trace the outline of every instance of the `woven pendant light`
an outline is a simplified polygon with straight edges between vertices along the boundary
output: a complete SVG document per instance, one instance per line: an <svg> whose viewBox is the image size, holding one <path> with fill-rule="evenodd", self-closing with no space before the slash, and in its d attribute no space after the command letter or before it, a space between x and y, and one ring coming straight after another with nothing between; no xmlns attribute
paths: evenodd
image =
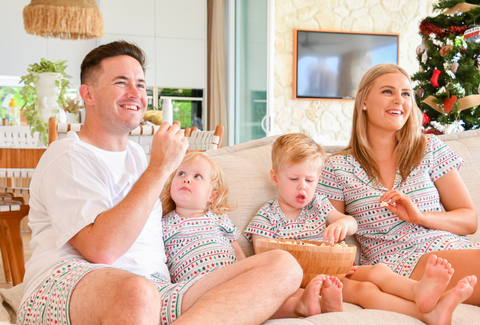
<svg viewBox="0 0 480 325"><path fill-rule="evenodd" d="M95 0L32 0L30 4L24 8L23 14L24 20L24 26L27 33L44 37L51 37L65 39L90 39L103 37L104 24L102 15L99 10Z"/></svg>

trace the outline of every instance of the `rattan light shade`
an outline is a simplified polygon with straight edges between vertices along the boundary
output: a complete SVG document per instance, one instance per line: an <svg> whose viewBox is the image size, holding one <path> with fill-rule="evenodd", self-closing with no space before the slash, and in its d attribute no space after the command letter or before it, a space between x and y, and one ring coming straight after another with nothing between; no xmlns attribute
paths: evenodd
<svg viewBox="0 0 480 325"><path fill-rule="evenodd" d="M90 39L103 37L104 33L104 26L103 17L99 10L95 0L32 0L30 4L24 8L23 14L24 20L24 26L27 33L44 37L51 37L65 39Z"/></svg>

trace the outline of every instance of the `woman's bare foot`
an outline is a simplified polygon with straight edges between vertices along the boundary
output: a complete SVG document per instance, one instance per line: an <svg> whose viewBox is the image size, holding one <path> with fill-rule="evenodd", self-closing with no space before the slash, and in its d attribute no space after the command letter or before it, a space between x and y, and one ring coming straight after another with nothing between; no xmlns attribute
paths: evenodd
<svg viewBox="0 0 480 325"><path fill-rule="evenodd" d="M435 255L431 255L428 260L426 265L424 274L421 280L416 284L415 289L416 298L415 300L418 310L422 313L427 313L432 311L440 298L445 292L445 290L454 272L454 270L446 259L439 258Z"/></svg>
<svg viewBox="0 0 480 325"><path fill-rule="evenodd" d="M473 288L476 284L477 280L476 276L467 276L458 282L456 286L450 290L444 293L440 298L433 311L429 313L424 315L424 319L422 319L425 323L430 324L440 325L447 324L451 324L453 313L457 306L464 301L470 297L473 292Z"/></svg>
<svg viewBox="0 0 480 325"><path fill-rule="evenodd" d="M343 312L343 301L342 292L343 284L337 277L331 276L324 280L320 291L321 299L320 305L322 313L337 312Z"/></svg>
<svg viewBox="0 0 480 325"><path fill-rule="evenodd" d="M321 287L323 286L325 280L328 279L328 276L322 275L318 275L310 281L303 291L302 294L298 299L295 309L296 314L301 317L306 317L316 315L322 312L320 304L320 298L319 296Z"/></svg>

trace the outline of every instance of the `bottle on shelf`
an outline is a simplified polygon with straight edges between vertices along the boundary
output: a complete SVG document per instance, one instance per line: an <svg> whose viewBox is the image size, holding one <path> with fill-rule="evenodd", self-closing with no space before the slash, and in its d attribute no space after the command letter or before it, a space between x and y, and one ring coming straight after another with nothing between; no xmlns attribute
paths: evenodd
<svg viewBox="0 0 480 325"><path fill-rule="evenodd" d="M8 108L7 107L7 112L6 117L8 114L8 125L15 126L19 126L19 113L18 108L15 103L14 98L11 98L11 101Z"/></svg>

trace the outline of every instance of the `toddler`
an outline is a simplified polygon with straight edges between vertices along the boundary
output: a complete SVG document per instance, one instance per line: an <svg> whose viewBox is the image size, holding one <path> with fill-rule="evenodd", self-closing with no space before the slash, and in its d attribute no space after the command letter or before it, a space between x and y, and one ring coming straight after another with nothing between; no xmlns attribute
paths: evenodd
<svg viewBox="0 0 480 325"><path fill-rule="evenodd" d="M327 198L316 190L325 156L324 150L309 137L303 134L296 133L280 136L275 142L272 148L272 168L270 174L273 185L278 188L278 199L267 202L252 219L245 231L245 236L252 242L257 253L255 241L261 238L272 238L326 241L332 244L344 239L346 235L353 235L357 229L356 219L336 211ZM366 308L380 309L394 311L415 317L429 324L448 323L456 306L470 296L476 283L476 277L465 277L452 290L444 292L453 273L451 265L444 259L431 255L428 261L423 278L419 282L396 274L383 264L353 267L350 275L343 279L343 301L354 303Z"/></svg>
<svg viewBox="0 0 480 325"><path fill-rule="evenodd" d="M169 177L161 194L161 198L164 214L163 223L165 248L168 266L173 283L205 275L211 272L246 258L241 248L236 241L240 233L225 213L233 208L227 202L228 189L223 172L218 165L205 154L196 152L187 154L178 169ZM323 285L324 305L329 301L328 306L324 306L324 311L335 311L336 305L333 301L337 300L341 302L341 282L333 277L319 275L313 279L305 289L301 289L286 301L282 307L271 318L310 316L320 312L319 290Z"/></svg>

